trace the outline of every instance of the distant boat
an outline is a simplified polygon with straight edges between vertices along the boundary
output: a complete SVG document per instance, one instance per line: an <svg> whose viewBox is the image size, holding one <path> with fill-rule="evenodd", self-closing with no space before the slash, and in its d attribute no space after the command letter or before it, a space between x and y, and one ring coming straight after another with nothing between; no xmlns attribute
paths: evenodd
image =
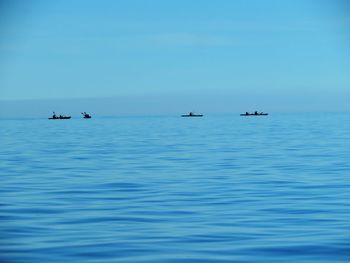
<svg viewBox="0 0 350 263"><path fill-rule="evenodd" d="M80 113L85 117L82 118L86 119L90 119L91 117L92 116L85 112Z"/></svg>
<svg viewBox="0 0 350 263"><path fill-rule="evenodd" d="M61 115L57 116L54 111L52 117L48 118L49 119L55 120L62 119L71 119L71 116L63 116Z"/></svg>
<svg viewBox="0 0 350 263"><path fill-rule="evenodd" d="M189 114L185 114L180 116L183 117L203 117L203 115L201 114L194 114L193 112L189 112Z"/></svg>
<svg viewBox="0 0 350 263"><path fill-rule="evenodd" d="M260 113L256 111L253 113L248 113L248 112L240 114L240 116L266 116L270 114L261 112Z"/></svg>

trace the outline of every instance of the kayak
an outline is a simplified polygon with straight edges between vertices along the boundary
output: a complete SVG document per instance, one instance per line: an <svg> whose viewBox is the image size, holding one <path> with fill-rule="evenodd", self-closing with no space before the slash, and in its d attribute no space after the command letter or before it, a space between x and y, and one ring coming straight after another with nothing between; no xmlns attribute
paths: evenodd
<svg viewBox="0 0 350 263"><path fill-rule="evenodd" d="M71 119L71 116L63 116L61 117L57 117L53 118L53 117L47 119L57 120L62 119Z"/></svg>
<svg viewBox="0 0 350 263"><path fill-rule="evenodd" d="M194 114L188 115L190 114L184 114L186 115L181 115L181 117L203 117L203 115L199 114Z"/></svg>
<svg viewBox="0 0 350 263"><path fill-rule="evenodd" d="M92 116L85 112L82 112L82 114L84 117L82 118L86 119L90 119L91 117Z"/></svg>
<svg viewBox="0 0 350 263"><path fill-rule="evenodd" d="M269 114L267 113L262 113L258 114L240 114L240 116L266 116Z"/></svg>

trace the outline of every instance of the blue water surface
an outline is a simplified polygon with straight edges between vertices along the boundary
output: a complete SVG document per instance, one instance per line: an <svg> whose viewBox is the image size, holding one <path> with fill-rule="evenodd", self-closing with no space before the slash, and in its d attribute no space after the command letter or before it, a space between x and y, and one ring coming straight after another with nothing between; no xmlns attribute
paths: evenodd
<svg viewBox="0 0 350 263"><path fill-rule="evenodd" d="M0 200L0 262L7 262L170 262L350 262L350 114L332 113L274 114L269 116L251 117L209 115L202 118L182 118L178 116L93 118L89 120L75 118L68 120L28 119L20 120L0 120L0 169L1 177Z"/></svg>

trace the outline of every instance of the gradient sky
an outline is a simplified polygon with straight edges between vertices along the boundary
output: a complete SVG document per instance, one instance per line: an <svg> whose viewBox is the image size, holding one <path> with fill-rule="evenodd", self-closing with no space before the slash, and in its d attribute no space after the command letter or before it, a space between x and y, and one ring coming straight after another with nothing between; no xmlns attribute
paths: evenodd
<svg viewBox="0 0 350 263"><path fill-rule="evenodd" d="M93 105L101 110L105 100L115 99L125 109L130 103L135 112L166 112L168 105L172 112L191 110L219 112L224 111L268 110L281 111L304 110L308 111L329 110L350 110L350 6L347 1L333 0L288 0L284 1L274 0L173 0L106 0L96 1L78 0L40 1L0 0L0 99L3 106L19 100L41 102L53 99L60 101L60 105L73 99L95 101ZM118 114L118 107L111 108L112 102L108 109ZM147 101L152 101L152 111Z"/></svg>

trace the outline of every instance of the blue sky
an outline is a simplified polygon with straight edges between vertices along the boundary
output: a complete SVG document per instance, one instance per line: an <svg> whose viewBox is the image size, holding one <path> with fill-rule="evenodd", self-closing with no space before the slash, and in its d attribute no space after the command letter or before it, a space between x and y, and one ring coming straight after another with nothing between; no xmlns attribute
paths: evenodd
<svg viewBox="0 0 350 263"><path fill-rule="evenodd" d="M0 99L3 105L10 105L11 101L26 100L39 101L58 100L61 106L73 99L90 101L94 99L93 110L103 111L104 100L114 100L125 103L124 108L131 104L130 110L136 112L167 112L167 108L172 108L170 112L192 110L216 112L259 110L287 111L350 110L350 5L340 0L289 0L283 1L259 0L188 0L166 1L162 0L70 1L32 1L17 0L0 2ZM116 106L108 109L116 114L123 111ZM153 101L150 108L148 101Z"/></svg>

